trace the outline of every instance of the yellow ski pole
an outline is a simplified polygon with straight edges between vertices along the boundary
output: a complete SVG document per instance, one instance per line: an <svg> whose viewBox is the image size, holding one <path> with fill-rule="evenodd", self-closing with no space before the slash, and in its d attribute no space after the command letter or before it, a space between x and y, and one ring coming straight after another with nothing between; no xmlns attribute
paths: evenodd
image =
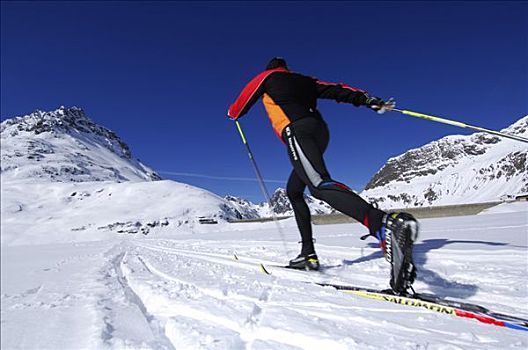
<svg viewBox="0 0 528 350"><path fill-rule="evenodd" d="M501 132L467 124L462 122L451 120L435 116L430 115L407 110L402 110L394 108L390 110L397 112L407 115L437 122L441 123L455 126L463 128L467 128L482 132L484 132L498 136L512 139L518 141L528 143L528 138L520 137L522 136L513 135Z"/></svg>

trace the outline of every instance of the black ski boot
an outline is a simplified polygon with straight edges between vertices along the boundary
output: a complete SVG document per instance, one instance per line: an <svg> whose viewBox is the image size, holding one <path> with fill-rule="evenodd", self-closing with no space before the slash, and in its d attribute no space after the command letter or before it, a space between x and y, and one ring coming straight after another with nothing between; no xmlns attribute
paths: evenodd
<svg viewBox="0 0 528 350"><path fill-rule="evenodd" d="M406 294L411 287L416 277L416 269L413 260L413 245L417 238L419 229L418 223L412 215L402 212L394 212L388 214L384 219L385 232L386 258L391 265L391 276L390 285L395 294Z"/></svg>
<svg viewBox="0 0 528 350"><path fill-rule="evenodd" d="M291 260L290 261L288 266L289 268L307 270L319 270L320 265L319 262L317 255L315 253L311 253L313 254L303 255L301 254L295 258Z"/></svg>

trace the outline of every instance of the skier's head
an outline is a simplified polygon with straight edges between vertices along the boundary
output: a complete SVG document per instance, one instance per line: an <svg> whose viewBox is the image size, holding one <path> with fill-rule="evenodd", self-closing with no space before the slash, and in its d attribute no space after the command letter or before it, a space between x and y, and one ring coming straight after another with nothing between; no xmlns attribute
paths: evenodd
<svg viewBox="0 0 528 350"><path fill-rule="evenodd" d="M288 68L286 62L284 58L280 57L274 57L274 58L270 60L266 67L266 70L277 68L281 67Z"/></svg>

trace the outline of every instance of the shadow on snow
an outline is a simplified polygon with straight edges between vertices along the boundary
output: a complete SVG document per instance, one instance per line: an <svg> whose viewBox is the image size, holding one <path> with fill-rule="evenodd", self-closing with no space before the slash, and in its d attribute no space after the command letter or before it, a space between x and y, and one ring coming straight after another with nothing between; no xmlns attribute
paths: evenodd
<svg viewBox="0 0 528 350"><path fill-rule="evenodd" d="M413 253L417 271L417 279L427 284L432 292L436 295L443 298L450 297L465 299L475 295L478 289L477 285L459 282L445 278L437 273L424 267L428 258L427 253L433 250L442 248L451 244L476 244L492 246L505 246L509 244L503 243L482 241L460 240L438 239L428 239L415 244ZM383 253L379 250L371 254L352 260L344 260L342 265L352 265L376 259L383 259ZM370 243L369 247L374 248L378 248L378 243ZM464 254L463 249L459 253Z"/></svg>

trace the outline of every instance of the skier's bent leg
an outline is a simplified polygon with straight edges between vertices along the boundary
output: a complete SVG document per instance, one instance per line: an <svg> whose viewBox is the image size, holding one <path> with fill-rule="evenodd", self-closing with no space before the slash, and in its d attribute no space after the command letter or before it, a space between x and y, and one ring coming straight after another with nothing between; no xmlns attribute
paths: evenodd
<svg viewBox="0 0 528 350"><path fill-rule="evenodd" d="M298 121L285 128L283 138L287 146L288 153L296 174L301 181L308 186L313 196L324 201L337 210L355 219L368 227L371 234L375 235L382 225L384 212L375 208L351 190L345 185L331 179L323 158L323 154L328 143L328 132L325 124L314 120L307 119Z"/></svg>
<svg viewBox="0 0 528 350"><path fill-rule="evenodd" d="M339 182L332 180L325 180L316 187L310 186L310 190L313 196L324 201L337 210L353 218L367 227L372 235L380 229L385 212L376 208L366 201L345 185Z"/></svg>

